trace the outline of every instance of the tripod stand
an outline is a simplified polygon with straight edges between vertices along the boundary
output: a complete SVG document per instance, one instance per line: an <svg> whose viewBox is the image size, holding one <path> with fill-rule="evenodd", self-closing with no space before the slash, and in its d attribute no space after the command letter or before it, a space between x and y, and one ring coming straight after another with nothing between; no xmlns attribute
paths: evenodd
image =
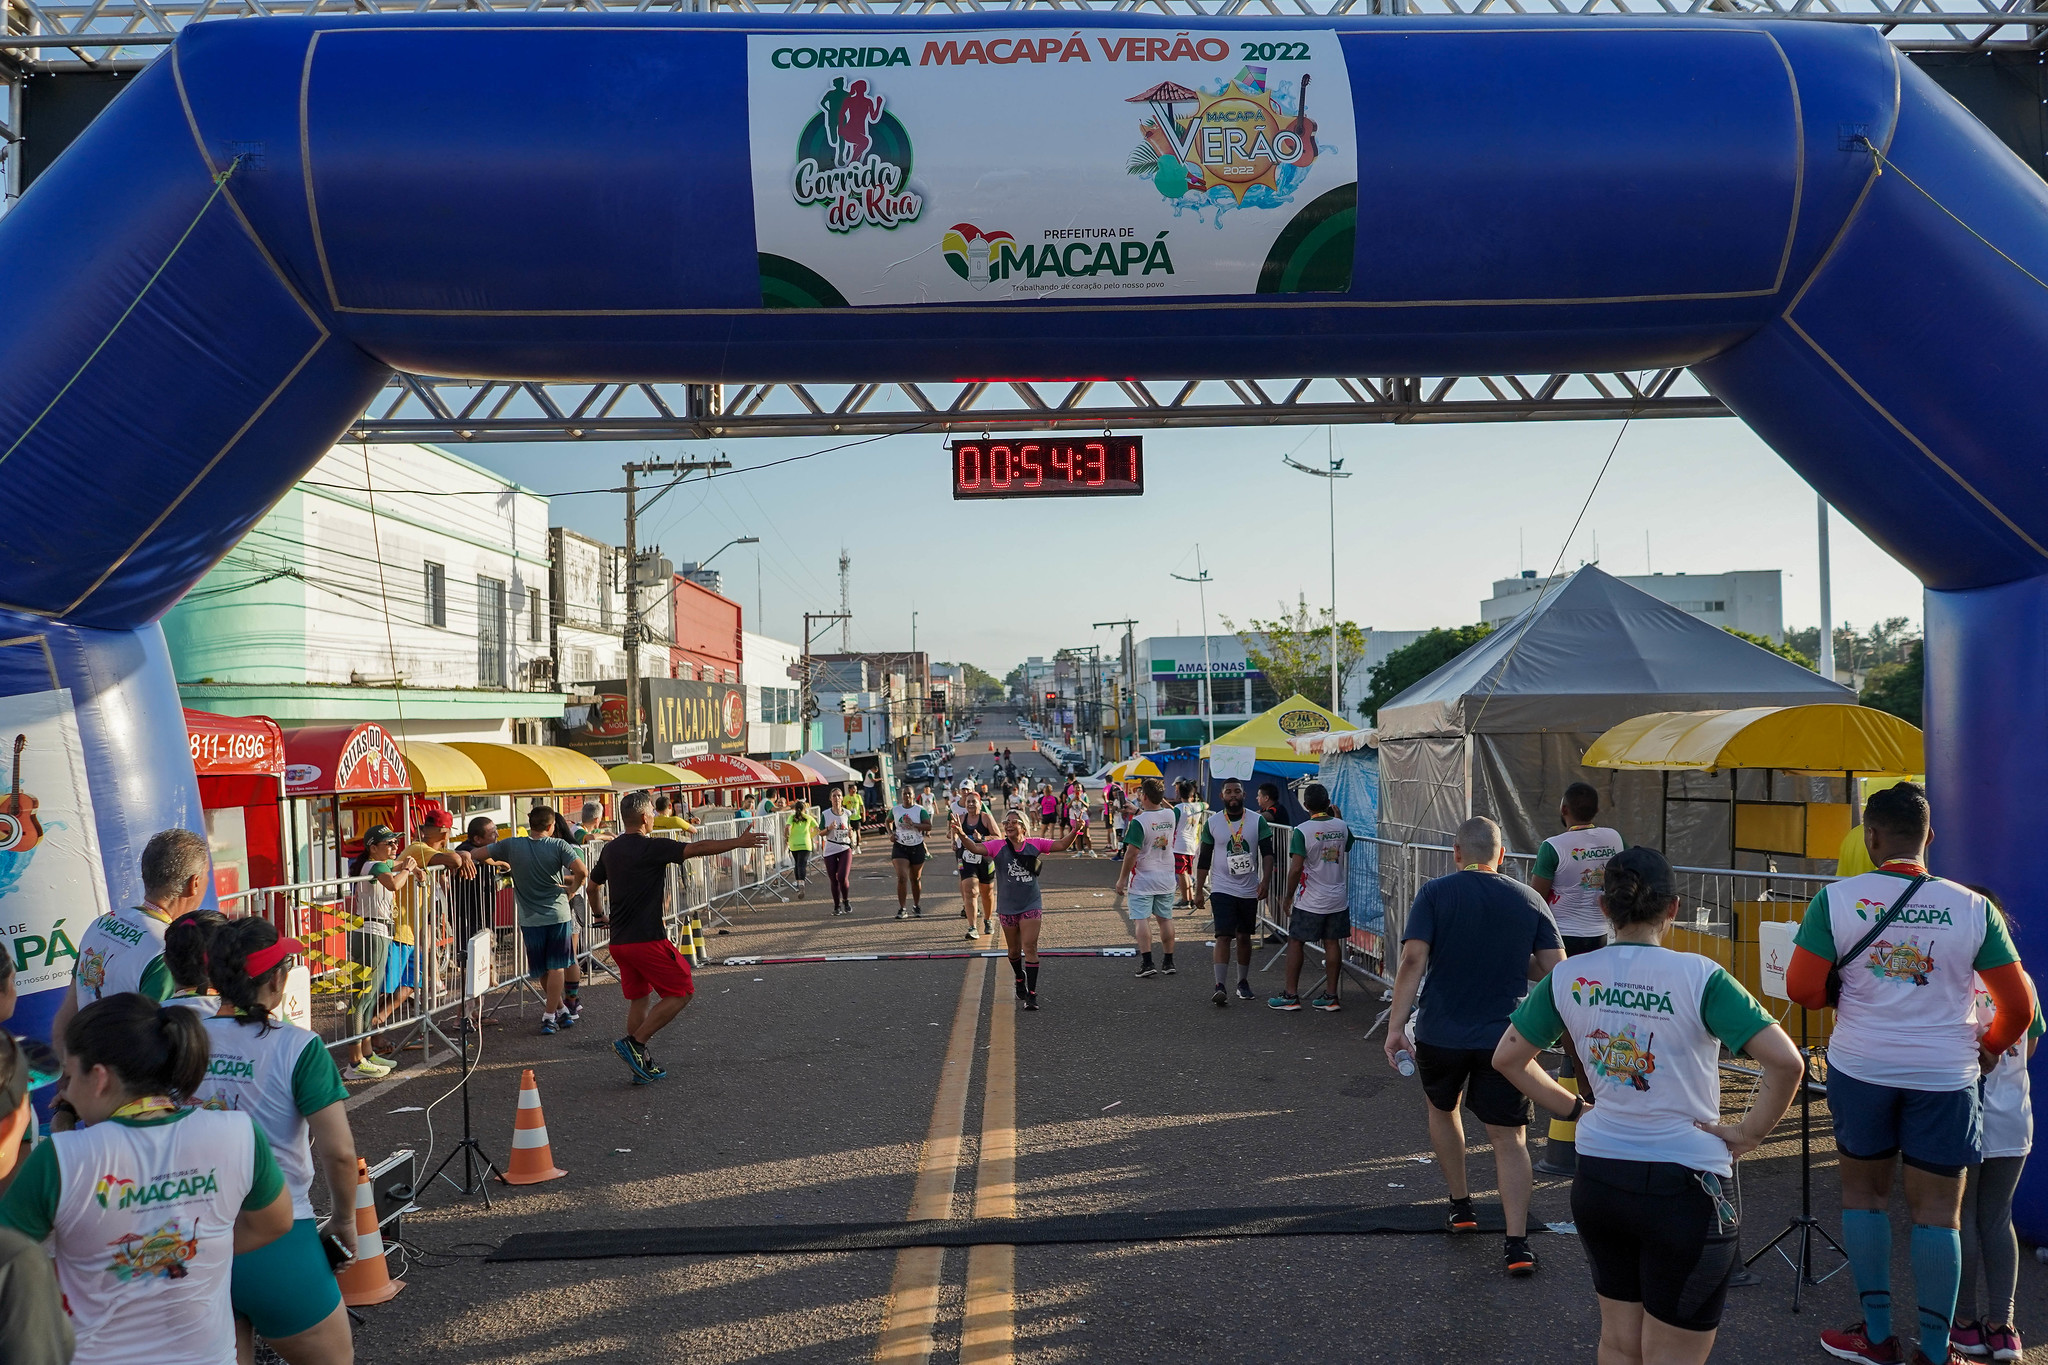
<svg viewBox="0 0 2048 1365"><path fill-rule="evenodd" d="M1801 1185L1801 1209L1780 1233L1743 1262L1745 1268L1770 1251L1776 1250L1795 1271L1792 1311L1800 1313L1803 1290L1808 1285L1816 1286L1838 1273L1847 1263L1846 1253L1812 1214L1810 1140L1811 1055L1808 1043L1808 1010L1801 1005L1801 1035L1802 1081L1800 1089ZM1816 1279L1813 1273L1813 1239L1817 1236L1843 1258L1843 1264ZM1778 1246L1788 1238L1796 1238L1797 1257Z"/></svg>
<svg viewBox="0 0 2048 1365"><path fill-rule="evenodd" d="M471 1043L480 1032L467 1016L466 1009L458 1029L461 1060L462 1136L448 1152L428 1177L426 1183L430 1185L437 1179L447 1180L463 1197L482 1193L487 1210L492 1207L486 1176L503 1176L499 1169L483 1150L480 1143L473 1135L469 1084L472 1066ZM463 1158L463 1179L459 1182L445 1170L458 1154Z"/></svg>

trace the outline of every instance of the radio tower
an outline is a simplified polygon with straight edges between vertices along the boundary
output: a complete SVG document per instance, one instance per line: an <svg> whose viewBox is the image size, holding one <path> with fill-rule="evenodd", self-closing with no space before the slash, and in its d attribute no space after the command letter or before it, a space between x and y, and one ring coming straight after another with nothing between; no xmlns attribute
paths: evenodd
<svg viewBox="0 0 2048 1365"><path fill-rule="evenodd" d="M851 557L847 549L843 546L838 560L841 599L840 604L842 640L841 645L842 653L851 653L850 636L850 579Z"/></svg>

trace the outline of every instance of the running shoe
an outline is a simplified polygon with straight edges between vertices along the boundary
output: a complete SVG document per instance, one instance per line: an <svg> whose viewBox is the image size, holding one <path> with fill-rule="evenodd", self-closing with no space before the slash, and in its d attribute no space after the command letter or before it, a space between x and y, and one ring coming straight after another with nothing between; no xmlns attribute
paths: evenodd
<svg viewBox="0 0 2048 1365"><path fill-rule="evenodd" d="M1334 995L1323 994L1316 997L1310 1002L1312 1008L1325 1012L1338 1012L1341 1008L1341 1004Z"/></svg>
<svg viewBox="0 0 2048 1365"><path fill-rule="evenodd" d="M1138 969L1134 972L1134 976L1140 978L1148 978L1158 975L1158 969L1149 961L1141 961Z"/></svg>
<svg viewBox="0 0 2048 1365"><path fill-rule="evenodd" d="M1506 1239L1504 1249L1504 1267L1506 1275L1516 1278L1526 1278L1534 1275L1538 1267L1538 1258L1528 1245L1526 1238L1511 1237Z"/></svg>
<svg viewBox="0 0 2048 1365"><path fill-rule="evenodd" d="M565 1005L559 1013L560 1026L565 1030L574 1026L578 1020L580 1011Z"/></svg>
<svg viewBox="0 0 2048 1365"><path fill-rule="evenodd" d="M996 936L996 926L994 921L986 919L983 923L983 932L988 936L992 938Z"/></svg>
<svg viewBox="0 0 2048 1365"><path fill-rule="evenodd" d="M970 922L970 926L965 935L966 940L978 940L980 937L980 932L977 926Z"/></svg>
<svg viewBox="0 0 2048 1365"><path fill-rule="evenodd" d="M372 1051L366 1051L362 1059L353 1065L359 1070L380 1077L389 1075L395 1068L394 1062Z"/></svg>
<svg viewBox="0 0 2048 1365"><path fill-rule="evenodd" d="M557 1014L547 1012L542 1018L540 1026L540 1032L545 1035L552 1035L558 1032Z"/></svg>
<svg viewBox="0 0 2048 1365"><path fill-rule="evenodd" d="M1874 1365L1901 1365L1903 1358L1896 1336L1879 1343L1873 1343L1868 1339L1865 1322L1859 1321L1842 1329L1824 1329L1820 1335L1820 1344L1830 1355L1846 1360L1870 1362Z"/></svg>
<svg viewBox="0 0 2048 1365"><path fill-rule="evenodd" d="M2024 1348L2017 1331L2010 1325L1985 1328L1984 1340L1990 1351L1992 1359L1999 1361L2020 1361L2024 1359Z"/></svg>
<svg viewBox="0 0 2048 1365"><path fill-rule="evenodd" d="M900 921L908 918L908 910L900 906L894 918Z"/></svg>
<svg viewBox="0 0 2048 1365"><path fill-rule="evenodd" d="M1249 985L1248 980L1241 978L1236 987L1237 996L1240 1000L1249 1001L1256 999L1255 993Z"/></svg>
<svg viewBox="0 0 2048 1365"><path fill-rule="evenodd" d="M1982 1324L1977 1321L1953 1326L1950 1336L1950 1344L1953 1351L1974 1358L1984 1358L1990 1356L1990 1348L1986 1340L1986 1333Z"/></svg>
<svg viewBox="0 0 2048 1365"><path fill-rule="evenodd" d="M912 908L912 917L921 919L922 913L921 906L914 906Z"/></svg>
<svg viewBox="0 0 2048 1365"><path fill-rule="evenodd" d="M1172 975L1177 974L1177 968L1170 956L1164 959L1161 968L1162 975Z"/></svg>
<svg viewBox="0 0 2048 1365"><path fill-rule="evenodd" d="M1445 1219L1446 1230L1455 1233L1476 1232L1480 1226L1472 1206L1471 1199L1467 1198L1462 1200L1453 1200Z"/></svg>
<svg viewBox="0 0 2048 1365"><path fill-rule="evenodd" d="M1219 1007L1227 1007L1229 1000L1229 994L1225 986L1219 984L1215 987L1212 997L1212 1003Z"/></svg>
<svg viewBox="0 0 2048 1365"><path fill-rule="evenodd" d="M1288 1012L1298 1012L1302 1007L1302 1003L1298 995L1290 994L1284 992L1268 999L1268 1005L1271 1009Z"/></svg>
<svg viewBox="0 0 2048 1365"><path fill-rule="evenodd" d="M1028 992L1025 998L1025 1009L1028 1011L1039 1011L1037 992Z"/></svg>
<svg viewBox="0 0 2048 1365"><path fill-rule="evenodd" d="M389 1072L379 1071L371 1071L358 1066L350 1066L341 1072L342 1079L346 1082L356 1083L380 1081L388 1076Z"/></svg>
<svg viewBox="0 0 2048 1365"><path fill-rule="evenodd" d="M635 1040L629 1036L616 1039L613 1045L614 1050L632 1071L636 1084L646 1084L655 1079L653 1073L649 1071L647 1065Z"/></svg>
<svg viewBox="0 0 2048 1365"><path fill-rule="evenodd" d="M1966 1358L1957 1354L1951 1349L1945 1352L1943 1361L1939 1362L1931 1361L1916 1345L1912 1354L1910 1365L1960 1365Z"/></svg>

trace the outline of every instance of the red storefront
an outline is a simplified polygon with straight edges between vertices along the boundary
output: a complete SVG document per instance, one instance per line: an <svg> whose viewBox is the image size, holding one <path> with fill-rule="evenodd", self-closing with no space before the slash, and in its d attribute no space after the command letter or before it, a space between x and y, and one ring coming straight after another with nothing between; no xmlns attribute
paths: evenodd
<svg viewBox="0 0 2048 1365"><path fill-rule="evenodd" d="M743 653L743 625L741 604L677 575L672 596L671 677L695 681L726 684L739 684Z"/></svg>
<svg viewBox="0 0 2048 1365"><path fill-rule="evenodd" d="M401 798L413 789L406 758L391 735L373 722L352 726L313 727L291 731L285 741L285 787L290 803L294 842L307 851L307 867L301 869L301 878L315 880L345 876L345 848L356 843L371 823L399 823Z"/></svg>
<svg viewBox="0 0 2048 1365"><path fill-rule="evenodd" d="M186 709L184 717L213 859L216 895L225 898L247 890L286 884L292 879L284 841L283 810L286 745L280 727L266 717L230 717Z"/></svg>

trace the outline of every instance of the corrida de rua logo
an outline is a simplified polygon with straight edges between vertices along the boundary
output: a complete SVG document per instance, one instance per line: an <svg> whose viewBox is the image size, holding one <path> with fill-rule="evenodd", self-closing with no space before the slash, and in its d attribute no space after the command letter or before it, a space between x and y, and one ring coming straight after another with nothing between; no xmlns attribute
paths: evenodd
<svg viewBox="0 0 2048 1365"><path fill-rule="evenodd" d="M818 102L819 109L800 132L791 187L795 203L824 205L825 226L841 235L869 225L890 229L919 218L924 198L908 186L912 162L912 144L900 121L886 109L886 99L870 79L835 77Z"/></svg>

